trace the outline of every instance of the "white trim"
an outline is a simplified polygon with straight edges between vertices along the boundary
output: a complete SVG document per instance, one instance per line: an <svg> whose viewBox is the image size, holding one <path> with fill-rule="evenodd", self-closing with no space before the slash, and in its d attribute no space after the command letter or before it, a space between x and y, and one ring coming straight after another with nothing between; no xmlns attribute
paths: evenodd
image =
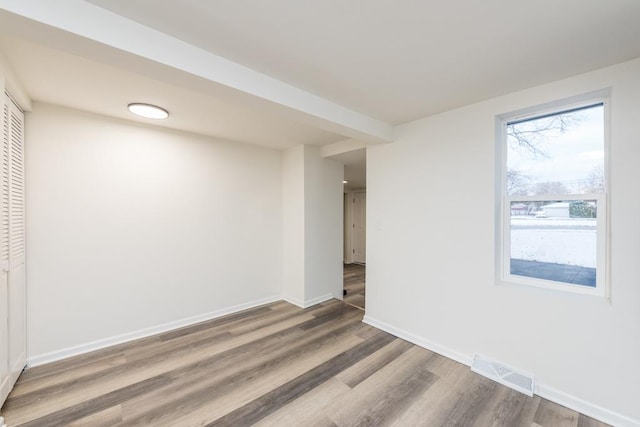
<svg viewBox="0 0 640 427"><path fill-rule="evenodd" d="M135 331L74 346L27 358L27 366L32 367L60 360L66 358L79 355L111 346L142 338L198 323L259 306L282 300L281 294L268 297L198 315L142 329Z"/></svg>
<svg viewBox="0 0 640 427"><path fill-rule="evenodd" d="M389 333L426 349L434 352L468 366L471 366L472 361L472 357L447 347L423 338L401 329L395 327L389 324L371 317L371 316L365 314L363 321L365 323Z"/></svg>
<svg viewBox="0 0 640 427"><path fill-rule="evenodd" d="M549 102L528 107L514 111L498 115L497 118L500 121L514 121L518 120L556 112L559 111L585 106L602 102L608 102L612 92L610 87L583 94L555 100Z"/></svg>
<svg viewBox="0 0 640 427"><path fill-rule="evenodd" d="M579 398L540 383L536 382L534 394L551 401L603 422L614 426L627 427L640 427L640 420L635 420ZM446 346L439 344L396 327L365 314L363 322L412 343L470 367L472 362L472 357Z"/></svg>
<svg viewBox="0 0 640 427"><path fill-rule="evenodd" d="M305 306L302 308L307 308L321 303L335 298L333 294L334 293L330 293L308 300L305 301Z"/></svg>
<svg viewBox="0 0 640 427"><path fill-rule="evenodd" d="M295 305L301 308L305 308L305 302L297 298L289 296L283 296L282 299L287 302L291 304Z"/></svg>
<svg viewBox="0 0 640 427"><path fill-rule="evenodd" d="M598 420L613 426L626 427L640 427L640 420L635 420L602 407L573 396L551 387L541 384L537 384L535 394L541 397Z"/></svg>
<svg viewBox="0 0 640 427"><path fill-rule="evenodd" d="M329 300L335 298L340 299L336 297L331 293L319 297L308 300L303 301L297 298L288 296L283 296L282 298L283 300L299 307L305 309Z"/></svg>

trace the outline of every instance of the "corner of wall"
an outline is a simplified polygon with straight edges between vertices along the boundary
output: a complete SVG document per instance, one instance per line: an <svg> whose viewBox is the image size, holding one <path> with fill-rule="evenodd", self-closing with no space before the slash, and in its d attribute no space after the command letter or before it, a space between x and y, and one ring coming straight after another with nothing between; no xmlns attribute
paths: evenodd
<svg viewBox="0 0 640 427"><path fill-rule="evenodd" d="M302 300L294 297L284 295L282 298L283 300L299 307L303 309L311 307L329 300L333 299L337 299L334 294L330 293L316 298L306 300Z"/></svg>
<svg viewBox="0 0 640 427"><path fill-rule="evenodd" d="M20 107L23 111L31 111L32 107L30 98L18 78L13 71L7 59L1 51L0 54L0 91L9 93L14 100Z"/></svg>
<svg viewBox="0 0 640 427"><path fill-rule="evenodd" d="M285 150L283 162L283 230L282 291L286 299L296 305L306 307L331 298L342 290L343 227L342 192L343 165L332 160L323 158L319 146L299 145Z"/></svg>

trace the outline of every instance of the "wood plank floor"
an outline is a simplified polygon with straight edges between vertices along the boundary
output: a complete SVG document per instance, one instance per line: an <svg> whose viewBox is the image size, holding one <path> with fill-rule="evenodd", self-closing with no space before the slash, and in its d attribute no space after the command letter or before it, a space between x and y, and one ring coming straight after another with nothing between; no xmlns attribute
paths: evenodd
<svg viewBox="0 0 640 427"><path fill-rule="evenodd" d="M347 292L344 298L344 302L363 309L365 308L365 275L366 269L364 265L356 264L344 264L343 268L344 282L344 288Z"/></svg>
<svg viewBox="0 0 640 427"><path fill-rule="evenodd" d="M333 299L323 304L304 310L284 302L274 303L217 319L31 369L24 372L2 410L9 426L127 426L141 425L164 426L380 426L603 426L599 422L538 397L530 398L471 372L469 368L362 323L363 311Z"/></svg>

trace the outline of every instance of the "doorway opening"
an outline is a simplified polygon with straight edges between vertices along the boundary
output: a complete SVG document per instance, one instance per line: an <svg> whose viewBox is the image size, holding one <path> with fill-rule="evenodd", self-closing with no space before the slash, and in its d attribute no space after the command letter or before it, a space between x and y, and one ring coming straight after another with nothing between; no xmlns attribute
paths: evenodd
<svg viewBox="0 0 640 427"><path fill-rule="evenodd" d="M345 293L343 301L348 304L364 310L365 306L365 290L366 268L364 264L359 264L354 263L350 264L344 264L344 289Z"/></svg>
<svg viewBox="0 0 640 427"><path fill-rule="evenodd" d="M344 224L344 251L343 256L344 302L364 310L366 301L366 176L366 149L365 147L345 152L330 157L344 164L344 188L343 192Z"/></svg>
<svg viewBox="0 0 640 427"><path fill-rule="evenodd" d="M345 250L343 271L344 283L344 302L365 310L366 256L366 188L359 188L356 190L347 189L344 195L344 214L345 218L344 222L345 226L344 233ZM345 177L347 174L345 168Z"/></svg>

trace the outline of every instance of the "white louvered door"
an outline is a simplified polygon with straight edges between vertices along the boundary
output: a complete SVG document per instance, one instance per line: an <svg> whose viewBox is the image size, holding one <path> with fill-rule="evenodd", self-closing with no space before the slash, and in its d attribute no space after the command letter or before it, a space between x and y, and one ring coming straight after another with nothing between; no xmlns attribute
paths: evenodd
<svg viewBox="0 0 640 427"><path fill-rule="evenodd" d="M0 271L0 406L4 401L11 387L9 383L9 353L8 344L9 340L8 305L8 277L9 253L9 190L8 186L9 160L9 107L3 97L2 106L3 108L1 133L0 162L1 160L0 210L0 262L1 266Z"/></svg>
<svg viewBox="0 0 640 427"><path fill-rule="evenodd" d="M25 205L24 182L24 114L5 93L3 107L2 146L0 150L0 317L0 406L5 399L26 364L26 298L25 275Z"/></svg>

